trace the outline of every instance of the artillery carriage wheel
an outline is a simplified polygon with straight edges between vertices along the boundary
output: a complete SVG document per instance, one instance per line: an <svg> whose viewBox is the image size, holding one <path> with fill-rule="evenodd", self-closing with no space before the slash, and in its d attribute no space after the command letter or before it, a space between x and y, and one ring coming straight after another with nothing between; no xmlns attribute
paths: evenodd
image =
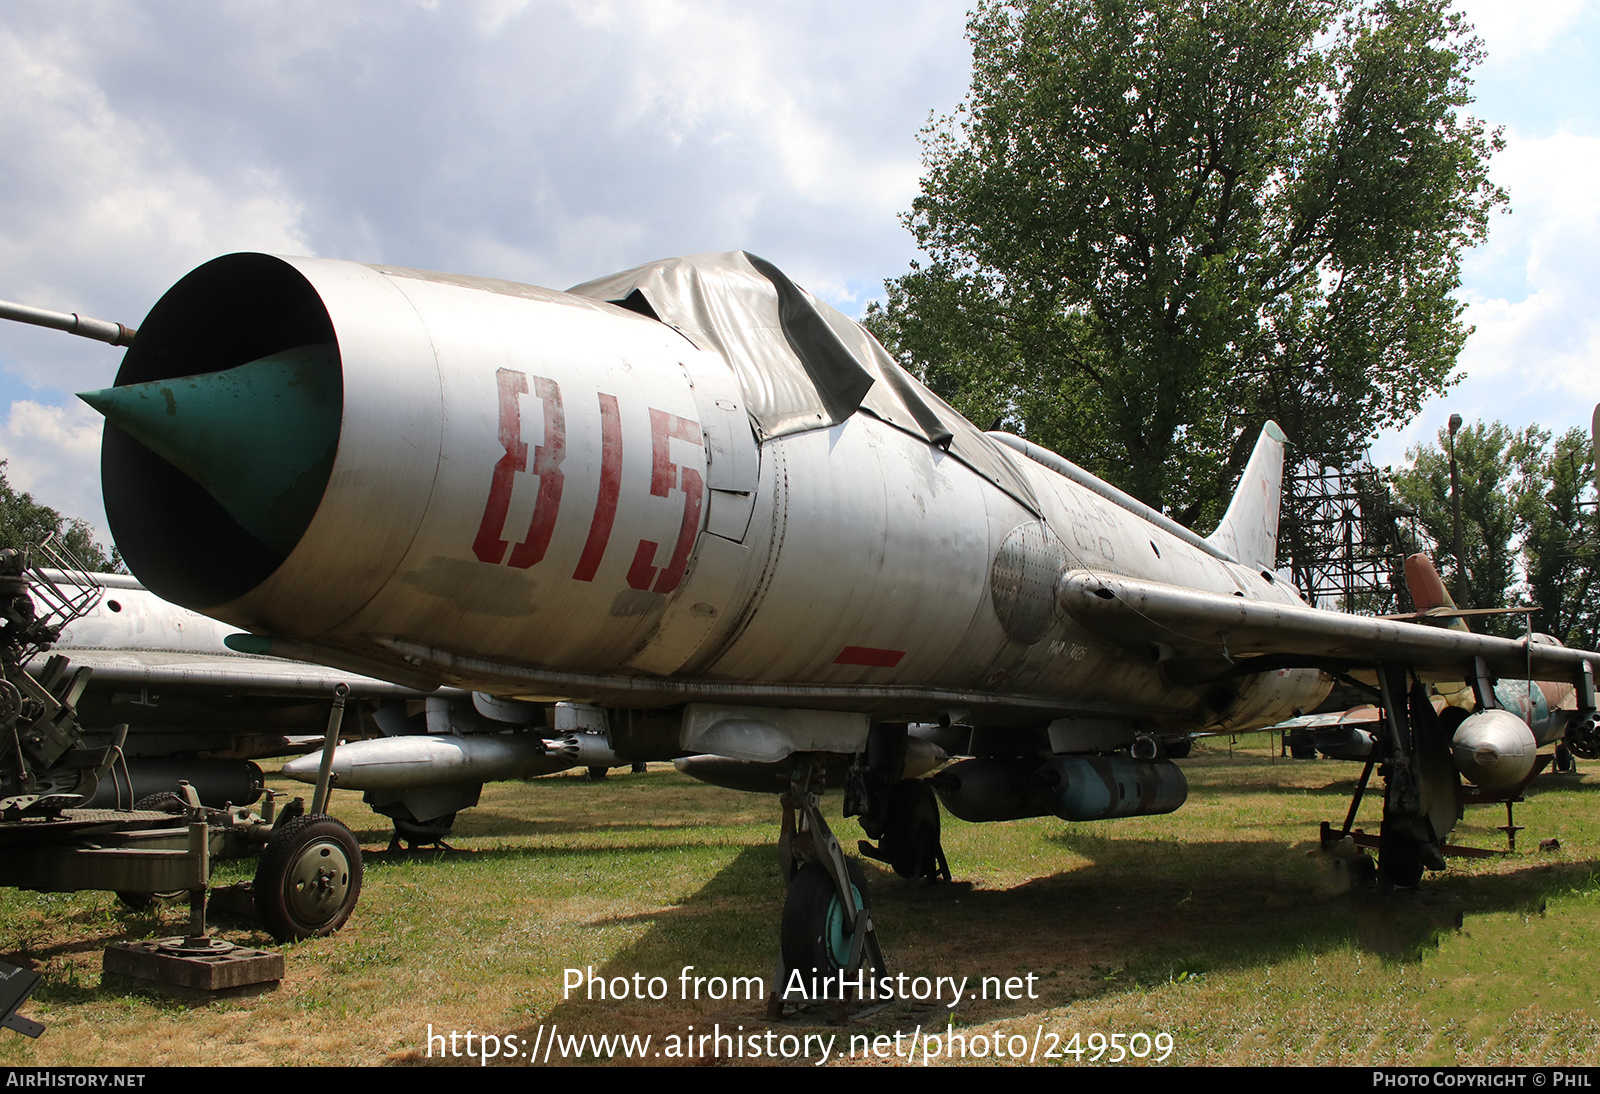
<svg viewBox="0 0 1600 1094"><path fill-rule="evenodd" d="M308 814L295 818L274 832L258 863L253 889L257 915L268 931L280 942L325 936L338 930L346 922L358 901L362 879L361 848L347 826L329 816Z"/></svg>

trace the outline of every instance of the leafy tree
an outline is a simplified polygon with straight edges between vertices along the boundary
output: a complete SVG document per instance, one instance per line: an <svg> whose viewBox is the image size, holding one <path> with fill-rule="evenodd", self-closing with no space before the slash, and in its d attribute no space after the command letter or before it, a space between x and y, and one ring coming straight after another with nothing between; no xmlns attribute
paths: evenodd
<svg viewBox="0 0 1600 1094"><path fill-rule="evenodd" d="M1459 251L1484 237L1488 213L1506 197L1486 180L1486 161L1501 139L1461 113L1481 48L1445 0L983 0L968 22L975 67L968 101L924 130L924 189L905 220L931 261L886 284L888 303L868 310L867 323L891 351L953 404L981 423L998 417L1188 523L1218 515L1265 419L1276 418L1304 455L1344 466L1377 430L1408 418L1447 383L1465 334L1458 301Z"/></svg>
<svg viewBox="0 0 1600 1094"><path fill-rule="evenodd" d="M1423 445L1406 451L1412 467L1394 474L1393 482L1400 499L1415 511L1423 540L1415 546L1433 556L1447 587L1464 608L1493 608L1507 605L1513 577L1515 517L1512 490L1515 471L1512 450L1522 451L1530 441L1528 430L1514 436L1501 422L1488 426L1480 422L1463 427L1454 439L1462 498L1463 553L1460 559L1455 556L1448 431L1440 429L1437 446ZM1458 578L1465 569L1467 596L1459 596Z"/></svg>
<svg viewBox="0 0 1600 1094"><path fill-rule="evenodd" d="M5 478L6 461L0 461L0 549L8 548L23 549L37 545L53 532L74 557L92 571L120 572L124 569L119 552L113 547L108 555L95 539L88 523L82 519L64 517L54 509L36 502L28 492L18 493Z"/></svg>
<svg viewBox="0 0 1600 1094"><path fill-rule="evenodd" d="M1520 535L1526 597L1541 608L1534 616L1533 629L1556 636L1567 644L1593 649L1600 643L1600 608L1594 595L1600 590L1600 526L1595 509L1593 448L1583 431L1573 428L1549 445L1550 433L1530 428L1530 439L1539 441L1516 453L1521 477L1514 504Z"/></svg>
<svg viewBox="0 0 1600 1094"><path fill-rule="evenodd" d="M1480 421L1458 431L1455 444L1462 498L1463 558L1454 556L1447 430L1440 430L1437 443L1407 450L1411 468L1391 474L1397 495L1416 511L1421 541L1416 546L1432 555L1452 592L1464 567L1469 591L1464 607L1498 607L1516 601L1540 605L1532 620L1533 629L1554 635L1568 644L1594 648L1600 618L1593 603L1600 567L1593 491L1594 469L1588 438L1576 428L1551 443L1551 433L1534 425L1514 433L1501 423L1486 426ZM1521 620L1504 618L1473 627L1508 635L1522 632Z"/></svg>

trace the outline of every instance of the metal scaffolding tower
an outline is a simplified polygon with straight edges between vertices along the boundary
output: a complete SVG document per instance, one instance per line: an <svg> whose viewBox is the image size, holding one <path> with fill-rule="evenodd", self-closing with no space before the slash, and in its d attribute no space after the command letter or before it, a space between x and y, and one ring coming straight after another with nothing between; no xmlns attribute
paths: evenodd
<svg viewBox="0 0 1600 1094"><path fill-rule="evenodd" d="M1401 526L1416 516L1412 510L1396 501L1378 470L1366 456L1346 468L1326 468L1304 463L1286 473L1280 522L1279 566L1289 570L1298 588L1314 605L1367 614L1389 614L1412 610L1404 579L1403 562L1416 538L1415 530Z"/></svg>

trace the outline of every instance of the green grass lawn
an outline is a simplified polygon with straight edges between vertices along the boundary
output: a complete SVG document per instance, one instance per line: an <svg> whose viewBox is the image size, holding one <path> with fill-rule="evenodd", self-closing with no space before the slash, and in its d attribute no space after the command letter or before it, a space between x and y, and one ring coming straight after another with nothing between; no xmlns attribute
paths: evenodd
<svg viewBox="0 0 1600 1094"><path fill-rule="evenodd" d="M1174 816L1074 825L1053 819L976 826L943 818L955 884L918 888L864 862L891 972L952 977L1033 977L1034 998L895 1004L836 1028L814 1013L777 1024L779 1034L872 1038L954 1027L961 1035L1087 1047L1092 1036L1170 1034L1172 1063L1596 1063L1600 1052L1600 981L1589 968L1600 938L1600 776L1543 779L1516 817L1525 826L1516 856L1454 862L1416 891L1380 897L1348 893L1342 870L1315 852L1316 823L1342 819L1358 766L1278 759L1258 736L1245 748L1215 742L1185 762L1190 801ZM486 787L481 807L461 814L450 852L386 855L387 826L352 794L336 794L334 807L369 851L361 903L340 935L285 947L287 978L272 994L196 1006L100 987L100 958L106 943L181 933L184 912L128 913L108 894L0 893L0 957L41 970L46 980L23 1011L49 1027L37 1042L0 1031L0 1065L428 1063L428 1029L534 1038L553 1025L565 1033L683 1035L689 1028L766 1032L761 1001L679 998L682 968L711 980L774 975L782 897L775 852L777 800L701 786L661 766L594 784L573 776ZM663 1000L563 998L565 969L670 984ZM1469 811L1455 842L1501 848L1503 811ZM235 943L272 944L248 924L218 918L219 935ZM848 847L860 835L830 794L829 817ZM219 866L219 881L251 876L253 863ZM1358 822L1376 831L1379 796L1372 794ZM1560 839L1558 851L1535 851L1545 837Z"/></svg>

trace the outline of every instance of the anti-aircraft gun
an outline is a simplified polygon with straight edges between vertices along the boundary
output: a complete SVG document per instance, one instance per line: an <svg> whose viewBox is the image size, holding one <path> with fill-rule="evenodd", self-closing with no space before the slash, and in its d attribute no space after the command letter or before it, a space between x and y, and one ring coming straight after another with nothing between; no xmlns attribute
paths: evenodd
<svg viewBox="0 0 1600 1094"><path fill-rule="evenodd" d="M46 656L66 625L95 608L104 590L62 544L51 539L30 551L0 550L0 885L45 892L112 890L127 904L143 909L159 900L189 897L190 925L184 937L108 947L105 971L136 981L154 981L212 990L281 978L282 956L233 945L208 936L205 919L212 861L260 854L254 882L212 892L213 903L254 914L279 942L325 935L343 926L358 900L362 875L361 847L346 826L323 813L328 787L320 784L310 812L299 797L278 809L276 792L268 792L259 812L248 803L208 808L189 784L135 801L123 749L128 726L116 726L108 744L87 747L76 709L93 672L59 655ZM337 741L344 704L343 684L334 701L326 738ZM90 808L97 790L110 783L115 808Z"/></svg>

